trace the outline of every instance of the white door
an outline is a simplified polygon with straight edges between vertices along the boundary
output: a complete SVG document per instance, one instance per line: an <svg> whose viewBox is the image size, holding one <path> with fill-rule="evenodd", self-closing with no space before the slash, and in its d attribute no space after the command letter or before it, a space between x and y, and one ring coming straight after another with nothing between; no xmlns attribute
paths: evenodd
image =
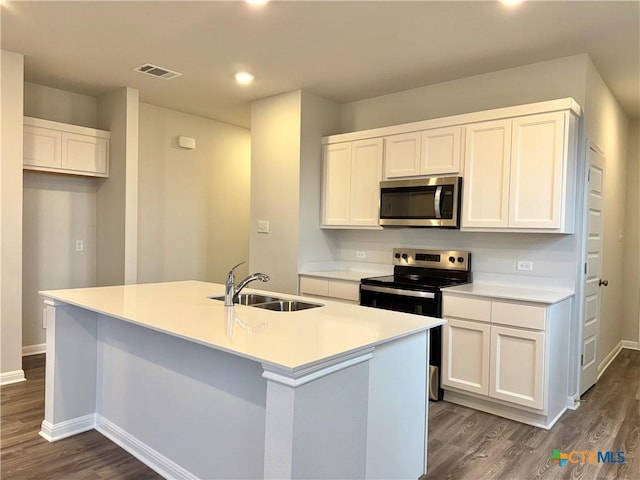
<svg viewBox="0 0 640 480"><path fill-rule="evenodd" d="M421 145L421 156L420 175L445 174L457 174L460 170L461 138L462 126L455 126L428 130L422 132Z"/></svg>
<svg viewBox="0 0 640 480"><path fill-rule="evenodd" d="M420 175L421 132L410 132L412 133L401 134L390 136L384 138L384 166L385 179Z"/></svg>
<svg viewBox="0 0 640 480"><path fill-rule="evenodd" d="M561 227L561 218L563 186L564 144L565 117L570 114L563 112L550 113L520 117L513 120L510 181L509 228L545 228L556 229Z"/></svg>
<svg viewBox="0 0 640 480"><path fill-rule="evenodd" d="M491 352L490 369L491 375L489 391L489 396L521 405L541 410L544 409L544 393L543 380L545 376L544 353L544 332L495 326L491 326Z"/></svg>
<svg viewBox="0 0 640 480"><path fill-rule="evenodd" d="M478 322L472 322L447 318L448 323L443 326L442 379L442 387L451 387L483 395L489 395L489 371L490 325Z"/></svg>
<svg viewBox="0 0 640 480"><path fill-rule="evenodd" d="M586 272L584 290L584 319L582 341L580 386L580 395L596 383L597 375L597 351L599 332L600 308L600 286L606 286L606 281L601 279L602 265L603 220L605 165L605 158L592 149L589 149L589 161L590 165L588 187L587 245L585 263Z"/></svg>
<svg viewBox="0 0 640 480"><path fill-rule="evenodd" d="M377 226L379 222L379 195L380 189L379 185L382 174L382 138L377 138L365 140L354 141L352 145L351 167L350 212L350 225Z"/></svg>
<svg viewBox="0 0 640 480"><path fill-rule="evenodd" d="M349 221L351 164L351 160L352 146L351 142L345 142L325 146L324 155L323 207L323 225L347 225Z"/></svg>
<svg viewBox="0 0 640 480"><path fill-rule="evenodd" d="M474 228L479 227L508 227L508 221L511 139L511 120L497 120L468 125L465 130L464 177L462 220L462 227Z"/></svg>

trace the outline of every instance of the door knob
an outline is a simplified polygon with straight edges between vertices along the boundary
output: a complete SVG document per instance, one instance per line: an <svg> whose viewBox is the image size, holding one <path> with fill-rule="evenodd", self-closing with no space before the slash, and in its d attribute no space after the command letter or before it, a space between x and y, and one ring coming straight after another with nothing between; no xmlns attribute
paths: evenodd
<svg viewBox="0 0 640 480"><path fill-rule="evenodd" d="M608 280L604 280L600 279L598 285L599 286L606 286L604 287L608 286Z"/></svg>

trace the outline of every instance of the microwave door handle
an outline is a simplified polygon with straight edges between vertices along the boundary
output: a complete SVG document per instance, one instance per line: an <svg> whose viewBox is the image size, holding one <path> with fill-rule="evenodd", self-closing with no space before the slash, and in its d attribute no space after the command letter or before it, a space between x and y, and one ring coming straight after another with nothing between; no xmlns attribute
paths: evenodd
<svg viewBox="0 0 640 480"><path fill-rule="evenodd" d="M438 220L442 218L441 213L441 200L442 186L437 186L434 197L434 206L435 216Z"/></svg>

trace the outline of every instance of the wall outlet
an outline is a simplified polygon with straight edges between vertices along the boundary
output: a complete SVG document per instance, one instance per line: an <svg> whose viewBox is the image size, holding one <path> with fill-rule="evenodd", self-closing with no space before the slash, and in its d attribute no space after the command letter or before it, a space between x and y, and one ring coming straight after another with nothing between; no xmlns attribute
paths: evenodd
<svg viewBox="0 0 640 480"><path fill-rule="evenodd" d="M519 271L533 271L533 262L529 261L519 260L518 259L516 269Z"/></svg>
<svg viewBox="0 0 640 480"><path fill-rule="evenodd" d="M359 259L365 259L366 257L366 252L364 251L356 251L356 258Z"/></svg>
<svg viewBox="0 0 640 480"><path fill-rule="evenodd" d="M268 234L269 232L270 224L269 226L269 221L258 221L258 227L257 232L260 233Z"/></svg>
<svg viewBox="0 0 640 480"><path fill-rule="evenodd" d="M77 252L81 252L84 251L84 241L82 240L76 240L75 243L75 249Z"/></svg>

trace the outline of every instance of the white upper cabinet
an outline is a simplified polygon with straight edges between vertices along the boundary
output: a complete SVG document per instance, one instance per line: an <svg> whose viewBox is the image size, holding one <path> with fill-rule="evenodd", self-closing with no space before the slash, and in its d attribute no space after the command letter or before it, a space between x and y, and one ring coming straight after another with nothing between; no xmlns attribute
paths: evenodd
<svg viewBox="0 0 640 480"><path fill-rule="evenodd" d="M423 131L421 135L421 165L420 169L421 175L452 174L460 173L461 135L462 127L456 126Z"/></svg>
<svg viewBox="0 0 640 480"><path fill-rule="evenodd" d="M421 135L420 131L411 133L396 135L384 138L385 179L420 175L420 165Z"/></svg>
<svg viewBox="0 0 640 480"><path fill-rule="evenodd" d="M574 139L570 132L574 131L575 119L569 112L554 112L517 117L512 119L476 123L466 127L462 228L469 230L483 230L552 231L560 233L573 233L573 183L575 179Z"/></svg>
<svg viewBox="0 0 640 480"><path fill-rule="evenodd" d="M351 168L351 156L352 146L350 142L331 145L326 145L324 151L323 205L323 225L344 225L348 224L349 219Z"/></svg>
<svg viewBox="0 0 640 480"><path fill-rule="evenodd" d="M379 189L375 179L405 179L435 175L459 175L463 177L462 185L461 230L471 231L554 233L574 233L577 156L577 130L581 108L572 98L566 98L384 127L323 137L325 166L323 191L324 195L322 221L324 227L372 227L378 225Z"/></svg>
<svg viewBox="0 0 640 480"><path fill-rule="evenodd" d="M460 172L460 147L462 126L453 126L384 137L384 175L385 179L442 174L455 174Z"/></svg>
<svg viewBox="0 0 640 480"><path fill-rule="evenodd" d="M24 122L23 147L23 169L89 176L108 177L109 140L111 133L104 131L33 118L25 117Z"/></svg>
<svg viewBox="0 0 640 480"><path fill-rule="evenodd" d="M548 228L557 229L561 227L564 168L565 157L564 152L564 134L565 114L561 112L535 115L513 119L511 159L509 226L519 228Z"/></svg>
<svg viewBox="0 0 640 480"><path fill-rule="evenodd" d="M323 200L322 225L326 227L345 228L353 227L360 228L379 228L379 184L382 173L382 139L379 138L325 145L324 152Z"/></svg>
<svg viewBox="0 0 640 480"><path fill-rule="evenodd" d="M462 208L463 214L462 227L508 227L508 213L510 166L511 120L499 120L479 123L467 127L465 137L465 174L463 180L463 203Z"/></svg>

